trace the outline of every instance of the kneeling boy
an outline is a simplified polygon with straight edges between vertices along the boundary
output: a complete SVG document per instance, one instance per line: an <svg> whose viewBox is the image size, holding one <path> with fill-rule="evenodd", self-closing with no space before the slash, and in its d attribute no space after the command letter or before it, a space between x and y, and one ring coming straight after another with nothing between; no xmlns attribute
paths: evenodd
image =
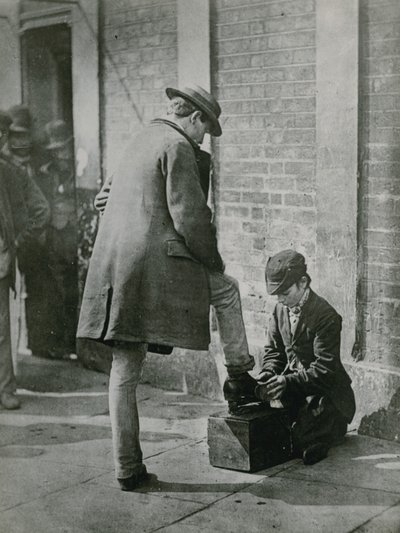
<svg viewBox="0 0 400 533"><path fill-rule="evenodd" d="M288 409L292 428L294 451L303 458L304 464L312 464L326 457L329 448L342 440L355 413L355 401L350 379L340 360L341 317L329 303L312 291L310 287L311 278L307 273L305 258L294 250L284 250L269 259L266 268L267 292L271 295L276 295L278 300L269 323L262 372L258 379L260 383L256 389L256 395L263 401L280 401Z"/></svg>

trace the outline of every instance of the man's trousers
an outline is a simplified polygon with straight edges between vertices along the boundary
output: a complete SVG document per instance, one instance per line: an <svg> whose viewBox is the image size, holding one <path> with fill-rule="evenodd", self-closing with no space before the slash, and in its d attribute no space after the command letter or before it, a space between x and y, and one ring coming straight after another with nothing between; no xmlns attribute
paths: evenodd
<svg viewBox="0 0 400 533"><path fill-rule="evenodd" d="M136 397L136 389L140 379L147 349L147 343L115 343L113 350L113 359L110 377L109 392L109 404L113 441L114 458L116 477L121 479L130 477L140 470L142 462L142 454L139 438L139 421ZM228 373L234 374L250 370L254 365L254 360L249 354L246 334L242 314L240 295L237 281L226 275L219 273L209 273L210 301L216 312L220 337Z"/></svg>
<svg viewBox="0 0 400 533"><path fill-rule="evenodd" d="M0 395L4 392L11 393L15 393L16 389L16 382L13 367L11 345L10 320L10 302L9 298L10 290L10 281L9 277L0 279Z"/></svg>

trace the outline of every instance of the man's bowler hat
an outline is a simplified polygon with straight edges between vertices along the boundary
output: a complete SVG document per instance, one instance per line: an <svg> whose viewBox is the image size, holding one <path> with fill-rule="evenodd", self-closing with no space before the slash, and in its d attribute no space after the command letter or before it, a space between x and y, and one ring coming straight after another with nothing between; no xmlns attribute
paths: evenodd
<svg viewBox="0 0 400 533"><path fill-rule="evenodd" d="M12 120L10 127L10 132L21 133L30 133L32 126L32 118L28 107L24 105L16 105L9 108L8 112Z"/></svg>
<svg viewBox="0 0 400 533"><path fill-rule="evenodd" d="M209 93L201 87L196 85L193 85L182 88L184 89L167 88L166 93L169 99L171 99L176 96L183 97L191 102L200 110L204 112L211 123L211 129L210 134L217 137L223 133L218 119L221 113L221 109L216 99Z"/></svg>
<svg viewBox="0 0 400 533"><path fill-rule="evenodd" d="M265 274L268 294L275 295L284 292L289 288L303 276L307 273L307 267L304 256L294 250L288 249L289 250L284 250L269 258L266 267Z"/></svg>
<svg viewBox="0 0 400 533"><path fill-rule="evenodd" d="M50 122L45 125L45 130L49 140L49 143L46 147L46 149L51 150L61 148L68 144L73 138L71 134L70 130L67 125L63 120L56 120Z"/></svg>

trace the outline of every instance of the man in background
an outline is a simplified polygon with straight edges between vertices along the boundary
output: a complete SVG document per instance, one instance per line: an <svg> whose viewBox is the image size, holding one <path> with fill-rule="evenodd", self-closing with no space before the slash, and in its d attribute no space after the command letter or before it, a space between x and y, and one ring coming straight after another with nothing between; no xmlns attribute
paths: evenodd
<svg viewBox="0 0 400 533"><path fill-rule="evenodd" d="M24 298L28 339L28 347L34 356L49 357L48 333L52 318L48 311L48 303L54 295L50 294L48 282L49 276L45 246L45 233L48 216L48 207L45 199L37 185L37 173L35 161L32 128L33 122L29 108L24 105L14 105L8 111L12 121L9 130L8 140L1 152L1 157L13 167L15 176L14 181L18 185L23 196L25 206L24 208L30 220L34 221L41 231L36 230L26 239L22 239L17 249L18 267L23 276L24 286L26 294Z"/></svg>
<svg viewBox="0 0 400 533"><path fill-rule="evenodd" d="M5 157L0 157L0 400L3 407L7 409L16 409L20 407L20 402L16 395L16 383L12 361L11 347L9 298L10 288L15 289L15 260L17 255L31 246L42 235L48 220L49 212L47 203L39 189L29 177L24 170L13 164ZM0 151L7 141L11 119L6 113L0 111Z"/></svg>
<svg viewBox="0 0 400 533"><path fill-rule="evenodd" d="M50 348L52 357L57 358L76 359L76 332L78 316L78 280L77 257L77 216L76 211L74 158L72 133L66 123L62 120L55 120L46 124L45 129L48 141L46 148L48 156L48 162L42 166L38 175L38 182L50 206L50 222L47 229L45 246L49 272L49 282L52 292L51 300L48 304L48 311L52 318L52 325L50 333Z"/></svg>

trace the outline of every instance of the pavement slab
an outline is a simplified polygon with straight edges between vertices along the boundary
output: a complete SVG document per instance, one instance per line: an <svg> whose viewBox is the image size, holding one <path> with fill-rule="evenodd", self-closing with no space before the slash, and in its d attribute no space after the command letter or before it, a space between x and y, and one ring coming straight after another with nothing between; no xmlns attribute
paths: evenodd
<svg viewBox="0 0 400 533"><path fill-rule="evenodd" d="M149 482L139 490L144 493L153 494L160 497L175 498L187 501L193 501L207 504L240 490L245 487L262 479L260 475L213 468L208 462L208 448L205 440L197 443L184 445L153 457L145 461L148 471L151 475ZM113 474L106 474L95 479L91 483L115 486Z"/></svg>
<svg viewBox="0 0 400 533"><path fill-rule="evenodd" d="M236 533L258 533L262 531L274 531L304 533L343 533L350 532L359 525L387 509L398 500L398 494L349 487L344 489L333 484L312 482L270 477L216 502L207 508L161 530L166 533L179 532L198 532L211 531Z"/></svg>
<svg viewBox="0 0 400 533"><path fill-rule="evenodd" d="M153 531L201 509L201 505L193 502L184 502L180 500L156 498L148 494L123 492L118 489L97 485L81 484L52 494L18 506L1 513L1 531L13 533L100 533L116 532L143 533Z"/></svg>
<svg viewBox="0 0 400 533"><path fill-rule="evenodd" d="M63 489L89 480L104 473L102 469L86 467L78 467L74 465L65 465L48 462L41 459L42 455L38 449L35 449L35 455L28 455L33 448L28 447L22 447L19 456L16 454L0 458L0 468L1 490L3 491L0 495L0 510L7 509L10 503L9 494L14 495L12 506L28 501L36 499L42 495L53 493ZM5 529L4 532L14 531ZM4 500L1 498L4 494ZM0 525L2 520L0 517Z"/></svg>
<svg viewBox="0 0 400 533"><path fill-rule="evenodd" d="M400 444L349 434L343 445L331 450L326 460L306 468L299 459L252 474L211 467L209 463L206 434L208 415L220 411L223 404L177 392L162 391L146 385L139 385L138 392L143 454L151 477L140 489L131 493L121 492L114 478L111 437L107 392L108 377L81 367L76 363L25 358L19 368L23 375L19 381L23 408L14 412L0 410L0 533L23 533L145 532L224 533L274 531L303 533L351 533L357 531L365 533L400 533Z"/></svg>
<svg viewBox="0 0 400 533"><path fill-rule="evenodd" d="M281 475L288 478L294 479L324 482L328 480L338 486L349 486L359 488L383 490L400 494L400 445L395 442L348 434L343 445L330 449L328 458L310 467L299 463L296 468L285 471Z"/></svg>
<svg viewBox="0 0 400 533"><path fill-rule="evenodd" d="M383 512L379 515L373 518L362 525L355 530L358 533L399 533L400 529L400 501L398 504Z"/></svg>
<svg viewBox="0 0 400 533"><path fill-rule="evenodd" d="M40 454L43 461L56 463L62 465L73 465L80 467L98 468L108 471L113 469L112 444L110 439L98 439L57 445L45 446L27 446L19 445L0 447L0 457L20 457L23 452L29 454L33 457L35 453Z"/></svg>

